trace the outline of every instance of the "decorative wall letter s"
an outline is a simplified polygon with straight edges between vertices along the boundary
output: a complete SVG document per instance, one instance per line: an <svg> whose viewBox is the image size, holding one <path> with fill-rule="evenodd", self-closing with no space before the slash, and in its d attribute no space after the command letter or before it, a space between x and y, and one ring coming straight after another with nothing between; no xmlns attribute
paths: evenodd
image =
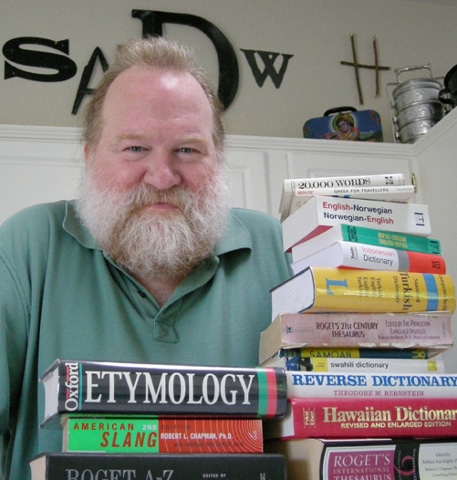
<svg viewBox="0 0 457 480"><path fill-rule="evenodd" d="M66 56L44 51L23 49L23 45L39 45L53 49L69 55L69 40L54 41L54 40L36 37L19 37L6 42L3 47L3 53L6 59L19 65L37 67L48 69L57 70L55 73L38 73L21 69L12 65L11 63L5 62L5 69L4 78L20 77L25 79L44 82L57 82L67 80L75 75L77 71L77 67L74 61L70 58Z"/></svg>

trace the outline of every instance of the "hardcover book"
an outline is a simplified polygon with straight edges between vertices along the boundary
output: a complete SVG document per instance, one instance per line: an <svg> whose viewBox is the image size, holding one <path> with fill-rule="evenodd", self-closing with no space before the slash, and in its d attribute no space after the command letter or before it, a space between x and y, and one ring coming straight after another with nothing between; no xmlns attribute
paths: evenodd
<svg viewBox="0 0 457 480"><path fill-rule="evenodd" d="M76 415L66 417L63 423L63 442L62 451L78 452L138 453L261 453L263 449L262 419L215 418L169 418L145 417L139 418L130 416L100 417Z"/></svg>
<svg viewBox="0 0 457 480"><path fill-rule="evenodd" d="M104 479L135 480L176 480L180 479L193 480L217 479L232 480L251 480L255 479L274 480L286 480L286 469L284 456L277 454L196 454L189 455L173 454L154 455L144 454L70 453L46 453L34 458L30 462L31 480L100 480Z"/></svg>
<svg viewBox="0 0 457 480"><path fill-rule="evenodd" d="M448 311L436 311L432 312L402 313L352 313L348 312L300 313L287 313L279 314L267 328L260 334L259 355L259 364L277 353L281 349L312 347L356 347L378 349L394 348L399 349L431 349L436 351L449 349L453 346L452 323L452 314Z"/></svg>
<svg viewBox="0 0 457 480"><path fill-rule="evenodd" d="M313 196L310 200L282 222L284 251L290 251L292 247L327 230L332 226L343 223L386 231L397 232L427 236L431 235L431 226L428 205L421 204L374 201L359 199L341 198L322 196Z"/></svg>
<svg viewBox="0 0 457 480"><path fill-rule="evenodd" d="M426 253L395 249L388 247L380 247L367 244L342 241L338 241L314 254L296 261L292 263L292 268L295 274L311 266L320 266L344 268L365 269L393 271L403 271L423 273L446 274L446 263L443 257L438 255Z"/></svg>
<svg viewBox="0 0 457 480"><path fill-rule="evenodd" d="M374 270L343 269L327 267L309 267L271 290L272 310L272 321L281 313L318 312L380 312L399 313L435 311L447 311L454 312L456 299L454 283L449 275L426 274L409 272L394 272Z"/></svg>
<svg viewBox="0 0 457 480"><path fill-rule="evenodd" d="M436 373L420 374L404 372L388 373L374 373L364 372L358 373L341 372L337 373L331 372L318 372L286 371L288 398L303 398L312 397L330 399L348 398L352 399L359 398L369 399L379 397L385 399L392 398L396 399L405 398L411 399L418 397L432 399L447 398L457 402L457 373Z"/></svg>
<svg viewBox="0 0 457 480"><path fill-rule="evenodd" d="M288 480L404 480L408 479L421 480L436 480L440 478L455 479L457 467L457 442L450 440L406 439L387 440L381 439L366 439L350 440L307 439L288 441L276 441L266 442L266 447L270 451L277 452L285 455L287 459Z"/></svg>
<svg viewBox="0 0 457 480"><path fill-rule="evenodd" d="M119 414L189 416L230 416L261 418L284 414L286 407L286 386L284 373L281 369L265 368L248 368L143 364L130 363L62 360L57 359L41 378L45 391L45 408L43 426L59 414Z"/></svg>
<svg viewBox="0 0 457 480"><path fill-rule="evenodd" d="M324 187L320 188L299 190L281 200L280 209L281 216L280 219L282 221L301 207L315 195L337 197L356 199L363 199L373 201L384 201L405 203L413 199L416 191L415 186L411 185L394 186L390 185L389 186L353 187Z"/></svg>
<svg viewBox="0 0 457 480"><path fill-rule="evenodd" d="M375 246L394 248L398 250L406 250L441 255L441 244L439 240L418 235L410 235L399 232L390 232L376 229L345 224L339 224L331 227L322 233L291 248L292 260L295 262L314 254L337 241L343 241L368 244Z"/></svg>
<svg viewBox="0 0 457 480"><path fill-rule="evenodd" d="M371 397L363 397L347 398L290 398L288 412L286 416L280 419L269 420L264 422L264 439L293 439L313 437L338 438L362 438L369 432L370 437L425 437L432 438L455 437L457 430L457 404L455 398L421 398L401 397L393 398Z"/></svg>

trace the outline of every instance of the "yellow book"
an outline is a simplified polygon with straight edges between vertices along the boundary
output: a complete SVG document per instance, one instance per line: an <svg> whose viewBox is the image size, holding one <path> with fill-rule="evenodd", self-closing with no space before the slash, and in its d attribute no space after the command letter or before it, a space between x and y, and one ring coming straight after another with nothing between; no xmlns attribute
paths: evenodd
<svg viewBox="0 0 457 480"><path fill-rule="evenodd" d="M452 278L448 275L385 271L319 267L309 267L276 287L271 292L272 308L272 320L282 313L343 311L348 312L386 312L399 313L449 310L454 313L456 303L455 288Z"/></svg>

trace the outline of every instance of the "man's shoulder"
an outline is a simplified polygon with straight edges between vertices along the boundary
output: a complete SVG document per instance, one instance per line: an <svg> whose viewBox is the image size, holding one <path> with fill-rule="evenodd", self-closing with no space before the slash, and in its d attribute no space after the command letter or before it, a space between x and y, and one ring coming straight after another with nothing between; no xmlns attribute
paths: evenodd
<svg viewBox="0 0 457 480"><path fill-rule="evenodd" d="M13 214L0 225L0 236L11 235L16 237L24 235L27 236L31 234L37 237L41 234L48 235L50 231L61 227L65 214L68 202L63 200L55 202L39 204L27 207Z"/></svg>

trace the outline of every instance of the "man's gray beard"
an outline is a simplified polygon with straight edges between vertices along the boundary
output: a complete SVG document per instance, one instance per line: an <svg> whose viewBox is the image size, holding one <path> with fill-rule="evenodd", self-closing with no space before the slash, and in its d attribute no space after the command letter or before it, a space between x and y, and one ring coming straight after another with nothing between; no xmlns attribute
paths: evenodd
<svg viewBox="0 0 457 480"><path fill-rule="evenodd" d="M221 167L200 191L192 192L180 186L162 192L143 184L126 192L119 192L113 187L99 187L94 179L94 173L85 172L81 186L81 197L77 205L79 216L98 244L114 261L134 275L142 277L160 276L165 279L182 279L195 267L208 257L224 233L229 209L228 204L229 193L225 175ZM147 210L147 205L158 202L167 202L179 207L178 213L154 214Z"/></svg>

